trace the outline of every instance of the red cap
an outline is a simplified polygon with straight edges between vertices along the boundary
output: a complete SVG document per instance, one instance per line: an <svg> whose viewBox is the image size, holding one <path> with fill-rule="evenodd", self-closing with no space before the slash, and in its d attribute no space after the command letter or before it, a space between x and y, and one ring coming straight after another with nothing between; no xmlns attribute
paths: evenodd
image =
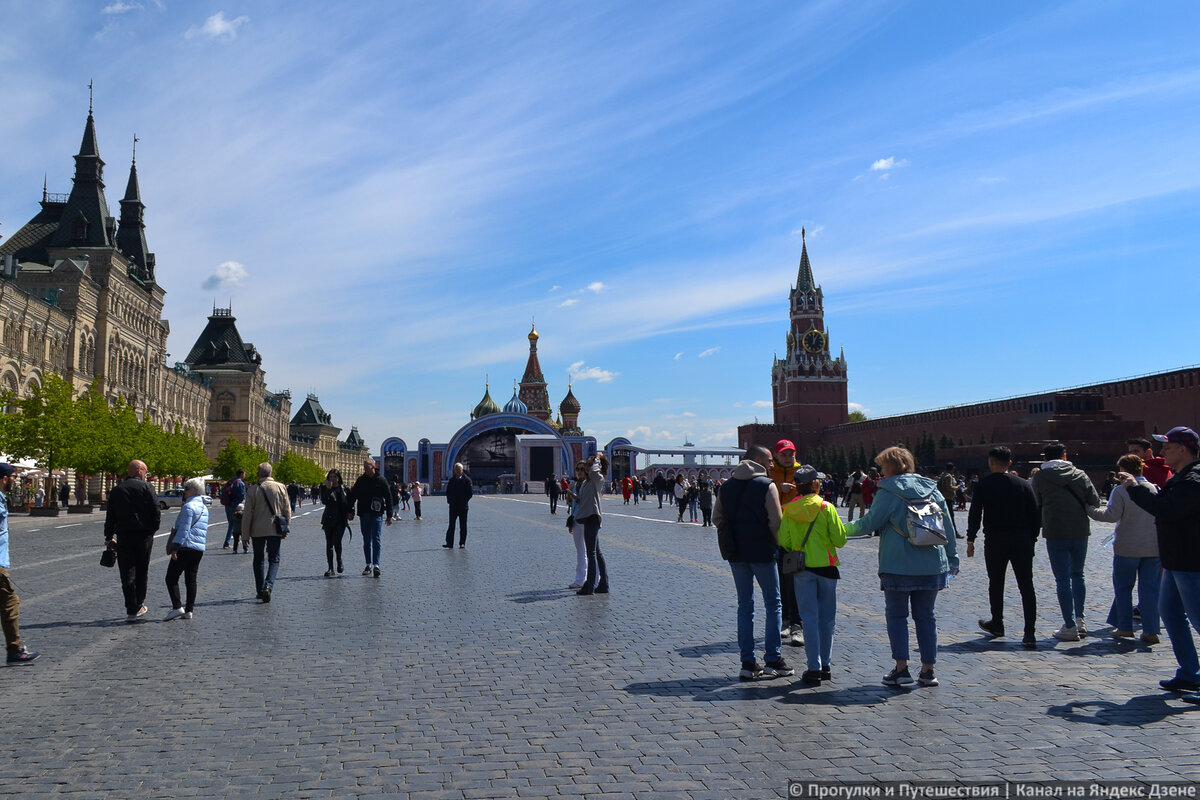
<svg viewBox="0 0 1200 800"><path fill-rule="evenodd" d="M780 439L775 446L775 452L781 452L789 450L795 452L796 449L792 441L785 439Z"/></svg>

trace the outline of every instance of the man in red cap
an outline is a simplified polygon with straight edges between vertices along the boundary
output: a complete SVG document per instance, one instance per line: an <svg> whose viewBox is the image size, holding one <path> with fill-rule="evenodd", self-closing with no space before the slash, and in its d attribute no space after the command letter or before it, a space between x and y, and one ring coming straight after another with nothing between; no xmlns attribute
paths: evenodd
<svg viewBox="0 0 1200 800"><path fill-rule="evenodd" d="M779 493L781 506L795 500L798 494L797 489L793 482L794 473L798 466L796 459L796 450L792 440L782 439L776 443L772 462L769 466L769 474ZM802 627L794 590L794 583L791 578L780 573L780 589L782 608L782 631L783 641L794 646L804 646Z"/></svg>

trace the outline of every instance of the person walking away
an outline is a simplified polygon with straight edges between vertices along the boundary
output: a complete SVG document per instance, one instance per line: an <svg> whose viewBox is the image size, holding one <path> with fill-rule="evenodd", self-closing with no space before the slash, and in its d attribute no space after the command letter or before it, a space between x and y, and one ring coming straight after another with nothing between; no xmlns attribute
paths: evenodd
<svg viewBox="0 0 1200 800"><path fill-rule="evenodd" d="M379 578L381 574L381 550L382 530L385 518L389 527L393 522L392 493L387 482L379 473L374 460L368 458L363 463L363 472L347 496L347 502L356 508L360 523L360 530L363 541L364 558L366 563L362 575ZM351 512L345 518L348 523L354 518Z"/></svg>
<svg viewBox="0 0 1200 800"><path fill-rule="evenodd" d="M22 642L19 626L19 614L20 600L10 576L10 557L7 497L13 486L13 476L16 470L10 463L0 463L0 623L6 643L7 657L7 664L12 665L30 664L39 657L39 653L28 651Z"/></svg>
<svg viewBox="0 0 1200 800"><path fill-rule="evenodd" d="M203 478L193 477L184 483L183 504L168 539L166 548L169 558L165 580L172 606L164 621L178 619L192 619L197 592L197 578L199 566L205 552L209 513L203 497L204 489ZM178 585L181 574L185 578L186 603L182 602Z"/></svg>
<svg viewBox="0 0 1200 800"><path fill-rule="evenodd" d="M115 548L128 622L135 622L146 613L145 599L147 590L148 571L155 535L162 521L154 488L145 480L147 468L144 462L134 459L127 467L127 477L109 491L105 522L105 537L107 545Z"/></svg>
<svg viewBox="0 0 1200 800"><path fill-rule="evenodd" d="M663 508L663 499L668 489L667 481L660 469L653 479L653 487L657 495L659 509Z"/></svg>
<svg viewBox="0 0 1200 800"><path fill-rule="evenodd" d="M953 521L934 480L916 474L915 460L911 452L901 447L889 447L876 456L875 463L884 475L868 515L846 526L847 535L852 536L879 531L879 571L881 587L884 593L887 630L895 667L882 678L885 685L898 686L914 683L908 667L909 653L908 615L911 608L921 660L917 682L922 686L936 686L940 684L934 673L938 647L935 607L938 592L945 588L951 575L957 574L959 567ZM945 545L913 545L904 531L907 527L908 504L934 502L942 515L947 541Z"/></svg>
<svg viewBox="0 0 1200 800"><path fill-rule="evenodd" d="M1161 567L1155 521L1151 514L1130 500L1128 491L1119 481L1111 492L1105 508L1088 508L1088 516L1095 521L1114 523L1112 576L1114 599L1107 621L1113 628L1112 637L1118 639L1131 639L1134 635L1134 621L1132 597L1133 587L1137 584L1142 623L1141 642L1150 645L1159 643L1159 615L1158 611ZM1160 489L1143 476L1144 465L1139 456L1129 453L1117 460L1118 470L1132 476L1135 482L1155 495Z"/></svg>
<svg viewBox="0 0 1200 800"><path fill-rule="evenodd" d="M951 519L954 520L954 508L956 496L957 480L955 473L955 465L952 463L947 463L944 470L937 480L937 487L939 492L945 500L951 515Z"/></svg>
<svg viewBox="0 0 1200 800"><path fill-rule="evenodd" d="M66 508L69 506L70 492L69 484L64 480L60 487L58 495L60 504L62 508Z"/></svg>
<svg viewBox="0 0 1200 800"><path fill-rule="evenodd" d="M783 439L776 442L774 454L768 466L769 476L775 484L782 507L793 501L798 495L797 489L792 481L797 464L795 458L796 453L794 443L789 440ZM796 602L793 580L787 579L780 571L779 577L782 627L781 634L784 642L796 647L804 646L803 625Z"/></svg>
<svg viewBox="0 0 1200 800"><path fill-rule="evenodd" d="M824 680L831 680L831 656L837 604L836 589L840 576L837 549L843 547L847 540L845 528L835 506L826 503L819 493L825 476L809 465L803 465L795 471L792 482L799 493L797 499L783 507L779 536L780 547L785 551L803 552L804 569L788 577L792 580L799 612L807 634L805 641L807 667L800 679L807 685L818 685Z"/></svg>
<svg viewBox="0 0 1200 800"><path fill-rule="evenodd" d="M560 494L560 489L557 476L553 473L545 483L545 490L550 502L550 511L551 515L556 515L557 508Z"/></svg>
<svg viewBox="0 0 1200 800"><path fill-rule="evenodd" d="M223 548L228 550L234 535L234 513L244 503L246 495L246 488L244 480L245 474L245 469L238 469L234 478L227 482L220 492L220 501L225 510L227 522L227 530ZM233 547L236 553L236 540Z"/></svg>
<svg viewBox="0 0 1200 800"><path fill-rule="evenodd" d="M1040 510L1032 489L1027 481L1009 472L1012 462L1012 452L1008 447L1000 446L991 449L988 455L989 473L979 481L974 491L968 515L967 542L967 558L974 558L976 538L981 526L984 534L984 558L988 579L990 617L978 621L980 628L993 637L1005 636L1003 609L1006 572L1010 563L1021 597L1024 616L1024 630L1022 645L1027 649L1036 649L1036 595L1033 580L1033 562L1036 542L1041 524Z"/></svg>
<svg viewBox="0 0 1200 800"><path fill-rule="evenodd" d="M422 519L421 513L422 487L419 482L415 481L411 485L411 493L415 518L416 522Z"/></svg>
<svg viewBox="0 0 1200 800"><path fill-rule="evenodd" d="M737 595L737 636L741 662L739 680L755 680L762 677L787 677L795 673L782 657L782 630L777 553L779 546L778 534L781 518L778 489L767 471L773 455L766 447L756 444L747 450L729 480L725 481L717 495L713 515L719 538L723 529L732 545L732 553L727 553ZM760 667L755 657L754 616L754 583L759 585L764 609L765 641L764 653L766 668Z"/></svg>
<svg viewBox="0 0 1200 800"><path fill-rule="evenodd" d="M576 524L582 524L588 560L587 572L583 586L577 591L577 595L605 594L609 592L609 576L598 538L602 522L601 505L605 478L609 465L607 458L601 453L596 453L584 462L584 473L578 487L578 508L576 514Z"/></svg>
<svg viewBox="0 0 1200 800"><path fill-rule="evenodd" d="M1044 447L1043 455L1046 460L1030 482L1042 512L1042 526L1051 568L1055 578L1057 595L1064 624L1053 636L1062 641L1077 641L1088 632L1083 621L1086 593L1084 571L1090 527L1086 509L1100 505L1099 496L1087 475L1068 461L1065 446L1057 442Z"/></svg>
<svg viewBox="0 0 1200 800"><path fill-rule="evenodd" d="M459 549L465 548L465 541L467 537L467 522L469 501L473 495L473 484L470 477L465 474L465 466L461 463L455 463L453 467L453 474L447 484L446 493L447 503L449 507L449 520L444 548L452 548L453 544L455 522L458 521L459 535Z"/></svg>
<svg viewBox="0 0 1200 800"><path fill-rule="evenodd" d="M703 526L707 527L712 525L712 514L714 495L713 483L707 476L703 476L700 480L698 488L698 502L703 518Z"/></svg>
<svg viewBox="0 0 1200 800"><path fill-rule="evenodd" d="M1182 699L1193 704L1200 704L1200 664L1190 626L1200 632L1200 459L1200 438L1193 429L1181 426L1169 430L1160 446L1162 457L1175 473L1156 494L1129 473L1118 474L1132 501L1154 516L1162 571L1159 599L1159 609L1162 625L1169 637L1178 668L1174 677L1159 682L1163 689L1179 692L1190 692Z"/></svg>
<svg viewBox="0 0 1200 800"><path fill-rule="evenodd" d="M272 478L273 467L270 463L264 462L257 467L258 483L248 489L243 515L242 536L250 536L253 547L253 572L258 599L265 603L271 602L274 583L280 566L282 537L276 529L274 517L278 516L290 522L291 515L285 486Z"/></svg>
<svg viewBox="0 0 1200 800"><path fill-rule="evenodd" d="M319 495L324 506L321 521L322 529L325 535L328 570L323 575L329 579L344 572L342 545L343 534L349 527L349 520L352 519L354 508L350 501L339 470L331 469L327 474L326 480L321 484Z"/></svg>

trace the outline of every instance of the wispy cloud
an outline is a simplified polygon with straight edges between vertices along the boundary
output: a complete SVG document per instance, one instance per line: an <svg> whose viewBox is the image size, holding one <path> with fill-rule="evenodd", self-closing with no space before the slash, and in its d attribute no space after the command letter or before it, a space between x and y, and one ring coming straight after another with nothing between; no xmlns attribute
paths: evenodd
<svg viewBox="0 0 1200 800"><path fill-rule="evenodd" d="M218 11L217 13L207 18L203 25L190 27L184 35L187 40L200 37L212 40L220 40L229 41L235 39L241 26L250 20L248 16L241 16L231 19L226 18L223 11Z"/></svg>
<svg viewBox="0 0 1200 800"><path fill-rule="evenodd" d="M767 401L762 400L758 401L754 401L751 405L752 408L772 408L773 406L772 401Z"/></svg>
<svg viewBox="0 0 1200 800"><path fill-rule="evenodd" d="M220 264L209 277L205 279L201 285L203 289L211 291L217 289L229 289L243 286L248 276L248 272L242 264L235 261L227 261Z"/></svg>
<svg viewBox="0 0 1200 800"><path fill-rule="evenodd" d="M684 354L683 352L677 352L673 358L674 361L679 361L683 358Z"/></svg>
<svg viewBox="0 0 1200 800"><path fill-rule="evenodd" d="M106 6L101 11L102 14L113 15L123 14L128 12L142 9L143 7L140 3L132 2L124 2L124 0L118 0Z"/></svg>
<svg viewBox="0 0 1200 800"><path fill-rule="evenodd" d="M573 306L578 304L579 300L576 298L569 298L559 303L559 307L565 308Z"/></svg>
<svg viewBox="0 0 1200 800"><path fill-rule="evenodd" d="M586 288L590 291L595 293L599 293L603 291L607 288L605 284L599 281L589 283Z"/></svg>
<svg viewBox="0 0 1200 800"><path fill-rule="evenodd" d="M871 164L870 169L873 171L878 171L885 172L897 167L907 166L908 162L906 158L898 160L894 157L888 157L886 158L878 159Z"/></svg>
<svg viewBox="0 0 1200 800"><path fill-rule="evenodd" d="M610 383L619 373L602 369L598 367L587 367L583 361L579 361L570 365L568 369L569 374L574 381L596 380L600 383Z"/></svg>
<svg viewBox="0 0 1200 800"><path fill-rule="evenodd" d="M698 358L707 358L716 354L721 351L721 346L714 346L703 351L699 353Z"/></svg>

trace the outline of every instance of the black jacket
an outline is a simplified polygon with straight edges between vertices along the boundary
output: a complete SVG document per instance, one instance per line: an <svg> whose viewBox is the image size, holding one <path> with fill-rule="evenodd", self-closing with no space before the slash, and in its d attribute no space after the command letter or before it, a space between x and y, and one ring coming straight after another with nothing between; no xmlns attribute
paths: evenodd
<svg viewBox="0 0 1200 800"><path fill-rule="evenodd" d="M985 537L998 536L1005 538L1026 537L1036 540L1041 524L1041 515L1034 492L1028 481L1010 473L990 473L978 481L974 491L970 507L967 531L967 541L974 541L980 528L981 519Z"/></svg>
<svg viewBox="0 0 1200 800"><path fill-rule="evenodd" d="M152 486L146 481L133 477L128 477L109 491L104 530L105 539L124 536L145 537L152 536L161 525L161 516L156 494Z"/></svg>
<svg viewBox="0 0 1200 800"><path fill-rule="evenodd" d="M390 520L393 515L392 493L386 480L377 473L368 476L365 472L356 481L348 496L347 503L356 504L357 515L369 514L384 515Z"/></svg>
<svg viewBox="0 0 1200 800"><path fill-rule="evenodd" d="M324 508L321 519L321 525L324 530L339 533L348 526L347 516L354 510L344 485L339 484L329 489L320 486L320 495Z"/></svg>
<svg viewBox="0 0 1200 800"><path fill-rule="evenodd" d="M1173 571L1200 572L1200 461L1193 461L1173 476L1156 494L1139 483L1128 490L1129 496L1137 504L1155 517L1159 551L1162 567Z"/></svg>
<svg viewBox="0 0 1200 800"><path fill-rule="evenodd" d="M447 503L452 506L459 507L466 507L473 494L473 487L471 479L464 473L463 475L449 478L446 488L446 493Z"/></svg>

